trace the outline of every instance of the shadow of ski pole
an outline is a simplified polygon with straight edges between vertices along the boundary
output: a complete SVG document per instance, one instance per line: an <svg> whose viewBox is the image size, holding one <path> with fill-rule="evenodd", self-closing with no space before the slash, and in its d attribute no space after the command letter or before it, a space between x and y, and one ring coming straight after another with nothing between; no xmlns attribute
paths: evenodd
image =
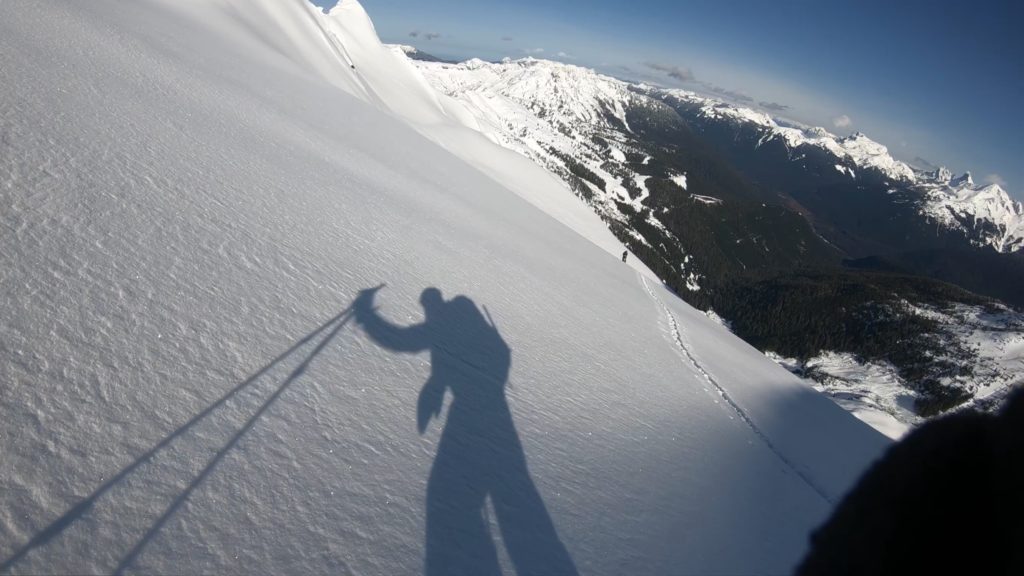
<svg viewBox="0 0 1024 576"><path fill-rule="evenodd" d="M343 318L299 365L289 375L284 381L216 454L204 468L171 504L129 552L124 556L113 574L122 574L134 561L152 539L224 457L255 424L262 415L281 395L289 386L305 372L312 360L320 354L327 345L348 322L353 317L349 314Z"/></svg>

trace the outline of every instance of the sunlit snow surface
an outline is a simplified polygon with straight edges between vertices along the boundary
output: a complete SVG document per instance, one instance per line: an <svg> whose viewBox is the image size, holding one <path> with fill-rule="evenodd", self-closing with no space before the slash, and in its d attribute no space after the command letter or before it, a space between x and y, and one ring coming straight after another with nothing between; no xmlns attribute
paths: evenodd
<svg viewBox="0 0 1024 576"><path fill-rule="evenodd" d="M381 349L342 314L359 290L387 282L376 301L381 315L403 326L423 320L418 297L427 286L467 296L492 319L512 354L506 397L533 483L575 567L583 574L781 573L800 559L809 532L886 444L884 438L609 252L615 247L567 200L530 196L517 167L445 109L430 121L432 91L406 91L417 79L387 59L359 5L346 0L334 15L350 27L334 27L302 1L146 2L11 0L0 3L0 230L3 287L0 326L0 563L12 573L236 573L411 574L424 569L425 493L446 414L420 434L416 430L417 396L431 369L428 356ZM507 573L525 552L510 551L488 504L481 513Z"/></svg>

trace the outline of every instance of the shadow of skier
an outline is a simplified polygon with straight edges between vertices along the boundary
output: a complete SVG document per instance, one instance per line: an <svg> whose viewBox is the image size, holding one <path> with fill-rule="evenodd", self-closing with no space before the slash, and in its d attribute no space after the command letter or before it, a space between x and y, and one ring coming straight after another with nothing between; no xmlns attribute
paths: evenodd
<svg viewBox="0 0 1024 576"><path fill-rule="evenodd" d="M510 350L493 323L486 320L471 299L460 295L446 302L437 288L425 288L420 299L426 318L424 323L406 327L395 326L376 314L372 301L378 288L362 291L354 304L355 319L375 342L389 350L412 353L430 350L432 373L420 392L417 410L417 424L421 435L433 417L439 416L446 390L451 390L453 397L428 482L426 501L426 535L425 572L428 576L469 574L478 575L501 574L497 552L485 515L486 498L490 498L507 552L519 576L577 574L575 565L559 537L531 477L504 393L511 362Z"/></svg>

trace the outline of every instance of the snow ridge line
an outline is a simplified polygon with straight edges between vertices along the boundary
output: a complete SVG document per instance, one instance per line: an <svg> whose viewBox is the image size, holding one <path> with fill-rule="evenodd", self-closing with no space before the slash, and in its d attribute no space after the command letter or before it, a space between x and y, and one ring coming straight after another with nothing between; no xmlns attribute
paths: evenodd
<svg viewBox="0 0 1024 576"><path fill-rule="evenodd" d="M729 395L726 391L695 357L685 343L682 329L669 309L650 287L647 281L642 275L638 275L646 291L653 300L661 306L666 316L675 345L679 349L694 371L701 375L705 381L711 385L726 403L766 446L774 454L816 493L829 504L834 504L833 500L807 474L802 471L773 444L767 436L751 419L745 412Z"/></svg>

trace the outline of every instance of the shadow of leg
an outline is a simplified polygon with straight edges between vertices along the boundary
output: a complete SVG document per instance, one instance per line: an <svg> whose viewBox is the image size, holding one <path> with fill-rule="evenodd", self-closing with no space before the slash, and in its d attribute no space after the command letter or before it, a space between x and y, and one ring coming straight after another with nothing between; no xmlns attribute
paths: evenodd
<svg viewBox="0 0 1024 576"><path fill-rule="evenodd" d="M425 572L426 576L457 576L464 575L501 576L495 545L484 515L487 492L476 467L465 458L466 452L452 446L457 444L449 433L442 438L427 487L426 549Z"/></svg>
<svg viewBox="0 0 1024 576"><path fill-rule="evenodd" d="M524 454L509 415L507 424L509 431L510 440L507 444L508 452L502 459L503 467L500 471L500 477L494 479L491 496L504 544L518 576L559 576L574 575L578 573L571 557L558 535L552 520L534 483L529 475Z"/></svg>

